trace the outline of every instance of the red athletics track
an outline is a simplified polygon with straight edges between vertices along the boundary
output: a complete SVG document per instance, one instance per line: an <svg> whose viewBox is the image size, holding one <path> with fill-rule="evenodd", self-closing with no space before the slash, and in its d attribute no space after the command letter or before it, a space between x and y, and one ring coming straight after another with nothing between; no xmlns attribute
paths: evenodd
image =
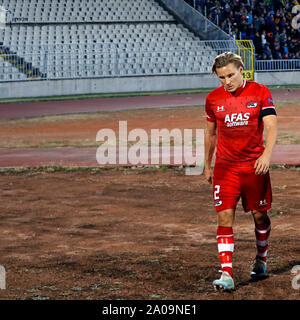
<svg viewBox="0 0 300 320"><path fill-rule="evenodd" d="M181 106L185 106L204 105L207 93L200 93L198 94L167 94L152 96L124 97L114 98L105 98L78 100L51 101L37 102L14 103L6 104L0 104L0 120L7 119L33 117L79 113L90 112L111 111L137 109L152 108L159 108ZM274 100L300 100L300 89L283 89L279 90L271 90L272 94Z"/></svg>
<svg viewBox="0 0 300 320"><path fill-rule="evenodd" d="M172 94L154 96L109 98L61 101L36 102L4 104L0 104L0 118L1 120L52 115L88 112L110 111L123 110L153 108L160 108L180 106L204 105L206 93L198 94ZM29 148L12 148L8 149L0 149L0 167L26 167L56 164L74 166L79 165L83 166L88 165L92 165L97 166L96 155L96 148L51 148L47 149ZM274 150L272 160L272 164L283 164L300 165L300 145L294 145L277 145ZM300 100L300 89L287 89L285 90L272 90L272 95L275 100ZM171 157L171 165L173 159Z"/></svg>

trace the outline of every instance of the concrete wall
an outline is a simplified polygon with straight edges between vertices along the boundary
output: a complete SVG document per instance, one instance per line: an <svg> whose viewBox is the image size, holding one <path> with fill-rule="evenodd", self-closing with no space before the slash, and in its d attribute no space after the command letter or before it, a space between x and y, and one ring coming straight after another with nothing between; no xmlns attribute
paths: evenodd
<svg viewBox="0 0 300 320"><path fill-rule="evenodd" d="M113 78L86 79L68 80L29 81L22 82L0 83L0 98L31 97L37 97L84 94L103 93L131 92L150 91L161 91L178 89L201 88L209 88L216 87L218 84L217 80L211 73L206 75L172 76L131 77Z"/></svg>
<svg viewBox="0 0 300 320"><path fill-rule="evenodd" d="M63 95L89 94L98 93L138 92L143 91L160 91L180 89L209 88L214 88L220 85L216 76L209 74L201 75L163 76L139 77L107 78L91 79L63 80L34 81L14 82L0 82L0 99L9 98L32 97L58 96ZM263 72L255 73L255 80L260 83L267 85L300 84L300 71L296 72Z"/></svg>
<svg viewBox="0 0 300 320"><path fill-rule="evenodd" d="M255 75L255 81L267 85L283 85L300 84L300 71L292 71L288 72L256 72Z"/></svg>

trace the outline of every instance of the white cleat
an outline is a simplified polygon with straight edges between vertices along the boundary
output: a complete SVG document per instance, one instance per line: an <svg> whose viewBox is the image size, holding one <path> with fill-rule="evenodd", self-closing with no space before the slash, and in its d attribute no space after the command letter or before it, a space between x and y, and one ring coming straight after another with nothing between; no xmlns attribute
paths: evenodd
<svg viewBox="0 0 300 320"><path fill-rule="evenodd" d="M234 281L233 279L228 272L224 271L225 272L219 271L222 273L220 279L216 280L214 280L212 284L213 284L215 290L218 291L231 291L235 289Z"/></svg>

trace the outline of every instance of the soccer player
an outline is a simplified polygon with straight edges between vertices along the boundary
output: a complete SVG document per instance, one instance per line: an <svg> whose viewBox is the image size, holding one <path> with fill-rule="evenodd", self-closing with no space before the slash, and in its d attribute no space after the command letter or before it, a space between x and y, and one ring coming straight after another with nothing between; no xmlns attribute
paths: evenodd
<svg viewBox="0 0 300 320"><path fill-rule="evenodd" d="M226 52L217 56L214 60L212 70L221 82L221 86L209 93L206 99L207 126L205 133L205 163L204 174L207 181L213 185L213 194L215 207L218 215L217 240L218 249L222 272L220 279L213 281L214 289L231 290L235 289L232 268L232 258L234 247L233 225L235 216L236 206L241 197L244 212L251 212L254 219L257 251L250 276L255 279L266 277L268 241L271 229L271 225L267 210L271 208L272 195L269 171L270 162L272 151L276 141L277 127L276 113L271 94L267 87L252 81L244 80L242 74L244 67L241 57L231 52ZM211 167L215 147L217 147L214 171ZM265 129L265 147L262 141Z"/></svg>

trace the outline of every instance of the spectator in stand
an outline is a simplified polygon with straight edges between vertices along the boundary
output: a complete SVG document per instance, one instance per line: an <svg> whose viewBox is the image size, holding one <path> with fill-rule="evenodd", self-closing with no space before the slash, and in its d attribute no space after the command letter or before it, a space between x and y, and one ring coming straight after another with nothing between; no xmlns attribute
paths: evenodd
<svg viewBox="0 0 300 320"><path fill-rule="evenodd" d="M271 17L270 13L267 13L264 17L266 27L267 31L272 31L271 21Z"/></svg>
<svg viewBox="0 0 300 320"><path fill-rule="evenodd" d="M247 14L248 22L250 25L253 23L253 12L251 9Z"/></svg>
<svg viewBox="0 0 300 320"><path fill-rule="evenodd" d="M294 53L295 47L294 42L293 42L291 37L290 34L287 38L287 43L289 44L290 52L293 53Z"/></svg>
<svg viewBox="0 0 300 320"><path fill-rule="evenodd" d="M280 43L278 39L276 38L274 38L274 43L273 47L275 51L279 51L278 50L280 51Z"/></svg>
<svg viewBox="0 0 300 320"><path fill-rule="evenodd" d="M292 37L291 44L291 50L293 53L297 53L299 50L299 46L297 44L297 39L293 38Z"/></svg>
<svg viewBox="0 0 300 320"><path fill-rule="evenodd" d="M276 14L274 20L277 27L278 25L278 30L281 31L280 26L281 28L280 24L281 18L280 14Z"/></svg>
<svg viewBox="0 0 300 320"><path fill-rule="evenodd" d="M199 4L201 8L202 13L204 13L204 9L206 5L206 0L200 0L199 3Z"/></svg>
<svg viewBox="0 0 300 320"><path fill-rule="evenodd" d="M234 16L234 12L231 10L229 13L228 18L227 18L231 23L232 24L233 24L235 19Z"/></svg>
<svg viewBox="0 0 300 320"><path fill-rule="evenodd" d="M282 59L282 55L280 51L280 48L276 47L275 50L275 59Z"/></svg>
<svg viewBox="0 0 300 320"><path fill-rule="evenodd" d="M261 40L262 48L264 48L267 43L266 36L266 31L264 30L261 35Z"/></svg>
<svg viewBox="0 0 300 320"><path fill-rule="evenodd" d="M278 33L279 36L281 32L279 26L276 26L274 34Z"/></svg>
<svg viewBox="0 0 300 320"><path fill-rule="evenodd" d="M259 16L260 28L260 32L262 32L262 30L266 30L266 25L265 21L264 16L262 13L260 17Z"/></svg>
<svg viewBox="0 0 300 320"><path fill-rule="evenodd" d="M247 39L248 26L248 22L246 20L242 20L241 25L240 24L239 29L241 33L241 40L243 40Z"/></svg>
<svg viewBox="0 0 300 320"><path fill-rule="evenodd" d="M216 19L219 25L222 24L223 21L225 20L220 8L219 7L216 11Z"/></svg>
<svg viewBox="0 0 300 320"><path fill-rule="evenodd" d="M227 14L228 16L231 11L232 11L231 8L230 3L229 5L228 1L226 1L224 7L225 11Z"/></svg>
<svg viewBox="0 0 300 320"><path fill-rule="evenodd" d="M253 24L250 24L249 28L248 29L249 35L249 39L253 41L254 43L255 35L256 31L255 28Z"/></svg>
<svg viewBox="0 0 300 320"><path fill-rule="evenodd" d="M281 30L285 30L284 29L286 30L288 22L287 21L286 16L285 18L284 14L280 20L279 25Z"/></svg>
<svg viewBox="0 0 300 320"><path fill-rule="evenodd" d="M260 31L260 22L257 15L254 15L253 22L253 24L257 33L258 32Z"/></svg>
<svg viewBox="0 0 300 320"><path fill-rule="evenodd" d="M283 2L284 1L278 0L274 0L272 1L273 3L274 10L276 13L278 9L279 10L284 7Z"/></svg>
<svg viewBox="0 0 300 320"><path fill-rule="evenodd" d="M262 50L263 48L262 44L261 37L258 31L255 34L253 42L257 53L260 55L262 54Z"/></svg>
<svg viewBox="0 0 300 320"><path fill-rule="evenodd" d="M276 28L277 26L275 22L274 16L273 15L269 16L271 17L271 19L269 27L270 32L274 33L278 30Z"/></svg>
<svg viewBox="0 0 300 320"><path fill-rule="evenodd" d="M274 43L275 41L275 40L279 42L280 44L280 40L281 38L279 32L276 32L274 36Z"/></svg>
<svg viewBox="0 0 300 320"><path fill-rule="evenodd" d="M274 43L274 37L272 32L270 32L266 34L266 40L269 45L273 45Z"/></svg>
<svg viewBox="0 0 300 320"><path fill-rule="evenodd" d="M288 57L289 53L289 51L287 43L285 42L282 48L282 51L283 55Z"/></svg>
<svg viewBox="0 0 300 320"><path fill-rule="evenodd" d="M231 35L235 39L249 39L253 41L255 47L256 57L262 59L264 52L268 58L284 59L294 57L297 53L297 59L299 59L300 45L300 29L296 30L292 28L291 23L294 16L291 12L294 5L297 5L300 1L288 0L196 0L195 3L198 10L207 15L207 18L216 23L218 18L219 25L223 30ZM188 2L194 4L194 0L185 0Z"/></svg>
<svg viewBox="0 0 300 320"><path fill-rule="evenodd" d="M283 59L289 59L289 55L290 54L287 53L283 54Z"/></svg>
<svg viewBox="0 0 300 320"><path fill-rule="evenodd" d="M267 1L263 1L263 5L267 12L272 12L270 13L274 14L273 5L272 6L272 1L275 1L273 0L265 0Z"/></svg>
<svg viewBox="0 0 300 320"><path fill-rule="evenodd" d="M233 30L231 33L234 40L238 40L238 32L237 34L236 30Z"/></svg>
<svg viewBox="0 0 300 320"><path fill-rule="evenodd" d="M284 28L280 34L280 42L283 43L287 42L287 38L286 29Z"/></svg>
<svg viewBox="0 0 300 320"><path fill-rule="evenodd" d="M205 4L207 12L208 14L214 6L214 3L210 0L206 0L206 4Z"/></svg>
<svg viewBox="0 0 300 320"><path fill-rule="evenodd" d="M272 53L268 44L266 43L263 50L263 53L266 54L267 57L270 58L272 54Z"/></svg>

